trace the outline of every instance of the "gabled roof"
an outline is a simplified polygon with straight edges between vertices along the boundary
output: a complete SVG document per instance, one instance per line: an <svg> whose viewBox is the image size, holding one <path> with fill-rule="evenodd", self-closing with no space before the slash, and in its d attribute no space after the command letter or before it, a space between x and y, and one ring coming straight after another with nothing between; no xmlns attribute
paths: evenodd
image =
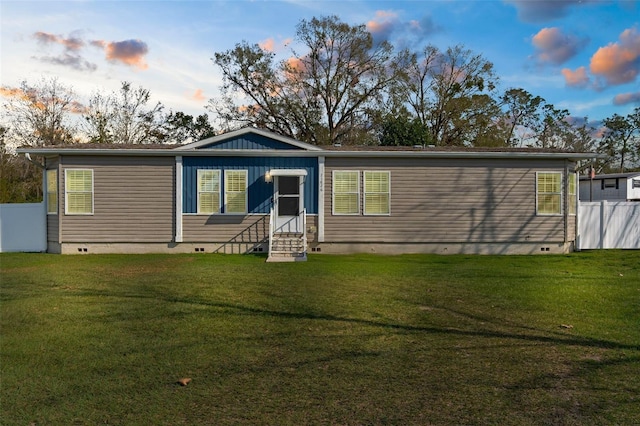
<svg viewBox="0 0 640 426"><path fill-rule="evenodd" d="M256 135L279 143L294 149L300 149L308 151L323 151L317 146L298 141L294 139L272 132L252 127L246 127L238 130L222 134L199 141L177 147L173 150L180 151L216 148L216 145L222 145L226 142L249 135Z"/></svg>

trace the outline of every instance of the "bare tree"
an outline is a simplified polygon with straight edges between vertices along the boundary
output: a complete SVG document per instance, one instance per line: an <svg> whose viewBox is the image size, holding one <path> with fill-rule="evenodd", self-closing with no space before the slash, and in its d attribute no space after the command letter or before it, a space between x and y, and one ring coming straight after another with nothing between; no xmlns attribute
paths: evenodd
<svg viewBox="0 0 640 426"><path fill-rule="evenodd" d="M105 96L99 92L95 92L90 99L86 111L83 116L84 120L82 126L90 143L114 143L113 125L114 115L114 108L112 96Z"/></svg>
<svg viewBox="0 0 640 426"><path fill-rule="evenodd" d="M8 146L12 147L21 146L40 146L61 145L76 142L75 135L76 128L70 113L78 112L81 107L76 98L72 89L64 86L55 78L47 79L43 78L39 83L32 85L25 81L21 82L19 88L11 88L3 87L4 91L11 95L3 106L3 119L9 125L6 137Z"/></svg>
<svg viewBox="0 0 640 426"><path fill-rule="evenodd" d="M133 88L129 82L123 81L119 91L106 96L98 92L94 94L90 100L84 119L85 130L90 141L99 143L144 144L162 142L164 138L163 127L165 118L162 113L164 106L159 102L148 108L151 96L149 90L142 87Z"/></svg>

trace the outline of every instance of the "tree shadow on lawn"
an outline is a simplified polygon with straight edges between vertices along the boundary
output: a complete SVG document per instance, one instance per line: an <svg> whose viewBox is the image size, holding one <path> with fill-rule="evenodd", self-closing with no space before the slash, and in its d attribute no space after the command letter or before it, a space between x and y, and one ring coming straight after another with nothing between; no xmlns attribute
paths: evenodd
<svg viewBox="0 0 640 426"><path fill-rule="evenodd" d="M310 312L292 312L273 310L220 302L216 302L194 298L168 297L162 294L151 295L131 294L116 294L106 291L85 291L75 293L84 296L109 297L160 300L164 302L204 306L231 312L235 312L239 315L249 315L288 319L298 319L350 323L374 327L411 332L419 332L433 334L445 334L459 336L507 339L571 346L607 349L619 349L640 351L640 344L627 344L613 341L583 337L570 336L526 326L512 324L502 325L511 328L515 327L539 333L555 334L555 336L536 335L511 333L487 330L466 330L458 328L418 326L406 324L401 324L358 318L353 318ZM458 315L467 317L482 322L493 322L489 319L445 308L437 309L445 309Z"/></svg>
<svg viewBox="0 0 640 426"><path fill-rule="evenodd" d="M357 318L310 311L300 312L272 309L208 300L201 297L175 297L145 287L144 293L124 292L119 294L111 291L79 290L76 294L83 296L155 301L170 304L200 307L214 314L290 320L299 320L351 324L381 330L377 337L384 337L383 329L400 333L422 335L436 335L466 338L488 339L486 345L471 344L467 347L455 346L456 351L468 349L481 350L509 346L505 341L515 342L520 347L529 346L533 348L545 345L583 349L582 359L572 359L576 354L568 354L562 363L531 368L531 373L515 376L516 382L509 382L506 377L493 384L503 390L503 398L508 399L510 407L522 407L541 398L549 400L549 404L538 404L535 411L523 414L533 421L546 424L575 423L595 417L627 412L627 420L636 414L630 411L637 399L633 395L638 386L630 384L626 390L619 387L620 382L626 380L634 381L634 368L640 364L640 355L633 355L623 352L605 353L600 350L629 351L640 351L640 345L623 343L609 340L574 336L481 316L445 307L433 307L473 321L475 325L469 325L467 329L456 327L415 325L390 321ZM339 347L329 353L318 353L311 359L292 358L287 361L277 356L278 361L273 364L257 364L250 367L249 371L262 371L275 368L285 371L314 364L320 366L338 360L348 361L365 358L373 359L383 357L385 352ZM126 303L116 303L113 311L107 310L106 315L111 315L120 320L127 320ZM606 375L606 368L630 366L628 374L619 373L607 378L593 380L600 374ZM233 367L226 374L247 373L245 366L236 372ZM486 329L485 322L491 327L500 327L517 331ZM598 389L588 389L589 383L597 383ZM181 309L177 314L188 315L188 310ZM594 351L602 352L590 358ZM284 339L286 333L277 333ZM237 339L252 338L245 335ZM158 312L168 311L159 308Z"/></svg>
<svg viewBox="0 0 640 426"><path fill-rule="evenodd" d="M598 423L605 419L595 420L609 411L607 422L611 421L616 424L621 420L614 420L615 411L626 414L623 423L636 424L640 419L640 413L638 392L637 377L628 366L640 366L640 356L621 356L603 360L587 359L571 362L564 371L555 371L536 374L506 386L513 406L525 406L529 393L542 391L554 403L543 411L534 411L526 414L532 419L541 424L565 424L570 420L575 423L580 420ZM625 368L625 374L613 376L602 370L618 367ZM608 376L602 380L598 380L596 386L590 388L590 379L600 373ZM576 386L581 383L586 383L585 387Z"/></svg>

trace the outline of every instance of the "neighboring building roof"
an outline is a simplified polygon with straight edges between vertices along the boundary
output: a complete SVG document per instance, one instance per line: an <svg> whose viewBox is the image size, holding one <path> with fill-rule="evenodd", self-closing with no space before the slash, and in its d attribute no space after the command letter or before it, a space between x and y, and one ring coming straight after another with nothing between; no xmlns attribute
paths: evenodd
<svg viewBox="0 0 640 426"><path fill-rule="evenodd" d="M630 172L626 173L603 174L602 174L594 176L593 180L613 179L620 178L633 178L638 177L640 176L640 172ZM589 176L580 176L580 180L591 180Z"/></svg>
<svg viewBox="0 0 640 426"><path fill-rule="evenodd" d="M602 154L592 153L585 153L533 148L490 148L480 147L384 146L361 146L347 145L315 146L264 130L249 127L185 145L167 145L80 144L46 147L27 147L17 149L18 153L50 156L55 155L87 155L110 156L118 155L137 156L238 156L255 157L259 156L300 157L372 157L399 158L403 157L440 158L528 158L579 160L601 158ZM253 134L268 138L298 148L289 150L267 149L207 149L213 145L249 134Z"/></svg>

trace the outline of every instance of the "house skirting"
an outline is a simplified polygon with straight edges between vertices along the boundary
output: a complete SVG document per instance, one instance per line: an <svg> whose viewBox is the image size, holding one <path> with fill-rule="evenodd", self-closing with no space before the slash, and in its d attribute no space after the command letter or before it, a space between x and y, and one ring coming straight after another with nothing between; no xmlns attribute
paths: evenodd
<svg viewBox="0 0 640 426"><path fill-rule="evenodd" d="M547 254L564 254L574 251L574 246L573 242L563 243L548 243L540 242L538 243L332 243L312 244L309 252L314 253L339 254L360 253L371 253L392 255L397 254L417 254L421 253L444 254L514 255Z"/></svg>
<svg viewBox="0 0 640 426"><path fill-rule="evenodd" d="M67 254L136 254L159 253L213 253L234 254L267 253L268 249L268 243L225 243L66 243L60 244L60 250L56 253Z"/></svg>
<svg viewBox="0 0 640 426"><path fill-rule="evenodd" d="M344 254L367 253L386 254L390 255L422 253L443 254L522 255L539 254L565 254L574 251L574 242L561 243L446 243L319 243L311 242L308 252L312 254ZM57 244L49 243L48 251L52 253L73 254L110 254L114 253L131 254L158 253L212 253L235 254L268 253L268 242L244 243L236 243L224 242L222 243L69 243Z"/></svg>

